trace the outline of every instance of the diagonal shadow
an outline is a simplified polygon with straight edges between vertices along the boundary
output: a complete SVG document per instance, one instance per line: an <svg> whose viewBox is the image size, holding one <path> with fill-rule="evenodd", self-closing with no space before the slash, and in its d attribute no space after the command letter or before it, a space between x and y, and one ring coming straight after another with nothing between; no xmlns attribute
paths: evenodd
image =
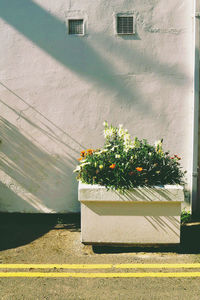
<svg viewBox="0 0 200 300"><path fill-rule="evenodd" d="M87 40L87 37L83 38L71 38L66 35L66 24L32 1L28 0L8 1L0 0L0 17L34 43L59 62L71 70L84 78L93 82L109 91L114 91L117 95L116 99L123 99L137 104L139 109L153 115L152 107L147 103L142 102L142 97L136 89L125 88L122 80L116 77L116 73L111 63L99 54L90 44ZM41 167L41 164L37 162L43 157L55 171L62 169L61 164L67 168L67 160L63 158L56 162L51 161L49 154L39 149L17 130L12 124L8 124L3 119L1 124L6 132L7 139L11 145L15 146L23 152L19 142L20 141L26 145L32 146L32 153L27 147L27 152L24 158L28 166L28 160L37 157L36 166ZM75 152L76 150L59 139L46 124L46 130L32 121L21 112L8 105L4 100L0 101L25 121L38 130L43 134L46 134L49 138L61 143L69 149ZM11 157L6 162L2 160L2 164L7 172L14 169L13 165L15 154L10 148ZM128 59L134 58L134 64L136 64L138 52L132 53L128 47L125 53L128 54ZM164 73L168 70L166 66L160 65L154 70L159 73ZM14 94L21 101L28 105L28 103L4 84L1 85ZM23 170L21 160L19 160L20 165L18 170ZM18 143L11 132L14 132L18 138ZM36 111L33 106L28 106L32 109ZM140 55L141 60L146 57ZM27 181L23 177L22 183ZM180 71L178 75L183 77ZM45 116L40 114L46 121ZM156 66L155 60L152 64ZM70 156L72 162L74 157ZM73 141L80 146L77 141ZM105 39L102 44L106 43ZM35 177L34 173L31 177ZM145 62L148 62L148 57ZM69 174L69 169L66 173ZM16 181L16 176L13 175ZM119 55L119 51L116 53ZM55 172L55 176L58 174Z"/></svg>
<svg viewBox="0 0 200 300"><path fill-rule="evenodd" d="M173 65L171 66L155 60L153 56L150 57L143 52L138 50L139 49L134 48L134 52L130 44L124 44L118 43L113 52L112 55L115 56L116 60L122 59L130 69L130 65L132 68L132 72L128 75L134 75L149 73L155 74L160 80L164 80L164 82L168 81L171 85L186 85L190 83L190 79L180 67L181 66ZM93 33L97 37L95 40L96 48L101 49L108 52L111 47L111 43L112 44L114 40L104 34L98 33L99 34ZM118 38L123 38L122 36ZM123 71L122 74L123 76Z"/></svg>
<svg viewBox="0 0 200 300"><path fill-rule="evenodd" d="M16 193L18 196L15 204L20 206L20 202L23 201L34 209L35 212L39 211L48 212L62 212L66 202L66 194L68 194L67 205L67 209L73 211L79 207L79 204L77 200L77 183L72 173L74 166L66 156L59 155L55 157L42 149L31 141L24 135L19 130L17 127L4 118L0 118L0 123L1 137L3 141L0 148L0 168L2 183L0 187L0 203L5 194L5 186L9 185L10 193ZM13 200L14 199L7 200L12 207ZM6 195L10 194L7 190Z"/></svg>
<svg viewBox="0 0 200 300"><path fill-rule="evenodd" d="M20 118L27 122L30 125L36 129L50 138L51 140L56 141L63 145L70 150L76 154L76 157L79 153L79 151L68 144L66 143L56 135L56 133L45 124L43 122L43 127L47 128L45 129L43 128L37 124L27 117L26 116L24 113L15 109L9 105L4 101L1 99L0 98L0 103L7 107L9 109L13 112ZM82 149L86 148L83 146L68 134L67 134L64 130L64 134L74 142L75 142L76 146L81 147ZM74 156L70 155L68 151L66 155L70 158L73 163L77 162L77 161ZM55 125L55 127L61 130L62 133L63 131L63 130L58 127ZM45 117L44 115L45 120L50 121ZM52 124L54 124L55 123L49 122ZM34 138L32 137L31 137L32 139Z"/></svg>
<svg viewBox="0 0 200 300"><path fill-rule="evenodd" d="M105 34L97 33L93 33L95 40L95 45L91 43L87 37L81 38L76 38L66 35L67 30L65 22L51 14L43 8L31 0L22 0L14 1L0 0L0 17L31 41L67 68L74 72L82 78L91 82L110 92L114 93L115 99L125 106L130 104L143 113L147 113L154 118L157 114L153 107L141 92L135 85L130 87L125 84L126 79L117 72L113 64L106 58L104 54L100 54L102 48L105 54L105 48L109 49L109 43L113 43L113 37L108 38ZM153 57L149 57L137 49L132 50L128 43L122 44L115 42L115 51L112 51L112 55L115 56L117 61L120 57L130 66L131 64L132 75L137 75L138 71L141 73L149 72L159 76L159 80L169 81L170 84L181 85L186 85L189 81L185 74L176 66L170 66L157 61ZM165 116L162 114L162 121L165 122ZM3 84L10 92L13 92ZM148 65L148 71L146 68Z"/></svg>
<svg viewBox="0 0 200 300"><path fill-rule="evenodd" d="M5 0L1 0L0 5L0 17L34 43L63 65L79 75L84 79L88 80L98 86L102 87L108 91L114 92L117 100L121 101L122 98L124 106L129 103L135 104L138 110L147 111L149 114L154 115L153 108L148 102L149 101L142 102L142 97L137 89L132 90L132 88L125 87L123 80L122 80L116 76L116 71L111 63L103 57L87 42L87 38L76 38L76 39L66 36L66 24L35 3L30 0L21 0L9 2Z"/></svg>
<svg viewBox="0 0 200 300"><path fill-rule="evenodd" d="M28 109L31 109L39 115L39 117L57 129L68 138L69 138L78 146L82 149L86 148L82 145L65 131L61 128L56 125L55 123L50 120L43 114L39 111L33 106L28 103L27 101L17 94L7 86L1 82L0 81L0 85L4 86L3 87L17 98L26 105ZM65 146L69 147L69 145L68 145L61 140L49 126L43 123L47 130L45 131L35 123L31 122L31 120L27 118L23 112L17 110L10 106L5 102L2 100L0 100L1 103L18 115L19 118L22 118L29 123L34 127L40 130L49 135L49 132L51 132L53 138L54 138L65 145ZM79 153L78 151L71 148L70 149L76 151L74 152Z"/></svg>

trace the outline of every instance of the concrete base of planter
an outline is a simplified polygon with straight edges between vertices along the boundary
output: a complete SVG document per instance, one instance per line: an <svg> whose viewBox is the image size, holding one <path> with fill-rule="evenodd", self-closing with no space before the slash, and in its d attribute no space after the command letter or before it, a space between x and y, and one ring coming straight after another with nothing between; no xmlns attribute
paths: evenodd
<svg viewBox="0 0 200 300"><path fill-rule="evenodd" d="M79 183L79 200L81 203L81 239L83 243L90 244L125 244L129 245L136 244L176 244L180 243L180 224L181 204L184 199L183 188L179 186L171 186L147 188L147 187L133 189L125 194L113 191L107 191L104 187L96 185L90 185Z"/></svg>

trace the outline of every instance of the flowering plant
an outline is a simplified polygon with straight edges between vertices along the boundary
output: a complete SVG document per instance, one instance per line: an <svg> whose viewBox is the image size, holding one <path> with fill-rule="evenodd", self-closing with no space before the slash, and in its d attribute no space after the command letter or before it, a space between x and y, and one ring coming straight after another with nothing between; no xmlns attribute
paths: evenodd
<svg viewBox="0 0 200 300"><path fill-rule="evenodd" d="M108 189L111 189L123 191L129 189L140 186L150 186L170 184L182 184L184 173L181 169L179 162L181 158L176 155L170 157L169 152L163 152L162 140L158 141L152 146L145 140L139 140L136 136L132 142L129 132L120 125L117 127L109 126L107 122L104 122L104 131L105 143L103 148L94 150L90 149L82 151L79 159L80 163L74 171L78 173L77 179L84 183L91 184L98 184L104 186Z"/></svg>

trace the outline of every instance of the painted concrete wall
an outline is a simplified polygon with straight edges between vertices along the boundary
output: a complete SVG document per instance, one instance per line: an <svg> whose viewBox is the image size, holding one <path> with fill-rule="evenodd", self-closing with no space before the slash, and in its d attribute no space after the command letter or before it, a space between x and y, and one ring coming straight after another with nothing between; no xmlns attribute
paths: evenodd
<svg viewBox="0 0 200 300"><path fill-rule="evenodd" d="M164 148L183 157L183 166L188 172L188 183L191 177L191 160L193 84L193 5L191 0L151 0L98 0L94 1L82 0L34 0L15 0L11 1L0 0L0 109L1 113L0 126L0 181L0 211L41 212L74 212L80 210L77 198L77 183L72 172L76 165L80 150L90 147L94 148L103 144L102 125L104 119L116 125L121 123L130 131L131 135L146 138L151 142L164 137ZM136 19L136 34L132 36L117 36L114 32L114 13L133 11ZM86 21L86 35L82 37L68 35L66 23L69 16L82 16Z"/></svg>

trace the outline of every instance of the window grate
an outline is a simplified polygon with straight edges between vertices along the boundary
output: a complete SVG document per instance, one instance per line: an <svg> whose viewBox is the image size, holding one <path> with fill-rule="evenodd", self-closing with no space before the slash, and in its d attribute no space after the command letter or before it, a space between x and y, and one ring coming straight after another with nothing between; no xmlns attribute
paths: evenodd
<svg viewBox="0 0 200 300"><path fill-rule="evenodd" d="M69 34L82 35L84 34L83 25L83 19L71 19L68 24L69 26Z"/></svg>
<svg viewBox="0 0 200 300"><path fill-rule="evenodd" d="M118 15L117 20L117 33L120 34L134 34L134 25L133 16L121 16L119 17Z"/></svg>

